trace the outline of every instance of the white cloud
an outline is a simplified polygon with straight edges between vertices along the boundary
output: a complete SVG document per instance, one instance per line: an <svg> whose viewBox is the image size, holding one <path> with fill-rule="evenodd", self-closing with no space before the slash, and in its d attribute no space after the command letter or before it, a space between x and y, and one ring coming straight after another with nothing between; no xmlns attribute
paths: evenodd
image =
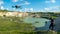
<svg viewBox="0 0 60 34"><path fill-rule="evenodd" d="M57 1L55 0L48 0L50 1L45 1L45 3L55 3Z"/></svg>
<svg viewBox="0 0 60 34"><path fill-rule="evenodd" d="M55 3L57 1L55 0L51 0L52 3Z"/></svg>
<svg viewBox="0 0 60 34"><path fill-rule="evenodd" d="M23 10L18 10L21 12Z"/></svg>
<svg viewBox="0 0 60 34"><path fill-rule="evenodd" d="M30 8L30 11L33 11L33 8Z"/></svg>
<svg viewBox="0 0 60 34"><path fill-rule="evenodd" d="M20 0L13 0L13 2L18 2Z"/></svg>
<svg viewBox="0 0 60 34"><path fill-rule="evenodd" d="M20 4L18 5L27 5L32 4L30 2L22 0L13 0L13 2L17 2L20 1L22 3Z"/></svg>
<svg viewBox="0 0 60 34"><path fill-rule="evenodd" d="M40 9L39 12L46 12L42 9Z"/></svg>
<svg viewBox="0 0 60 34"><path fill-rule="evenodd" d="M25 11L33 11L33 8L25 8Z"/></svg>
<svg viewBox="0 0 60 34"><path fill-rule="evenodd" d="M0 5L4 4L4 2L2 1L0 1Z"/></svg>
<svg viewBox="0 0 60 34"><path fill-rule="evenodd" d="M0 9L4 10L4 7L2 6L1 5Z"/></svg>
<svg viewBox="0 0 60 34"><path fill-rule="evenodd" d="M43 9L38 10L41 12L60 12L60 6L50 6L52 7L47 7Z"/></svg>
<svg viewBox="0 0 60 34"><path fill-rule="evenodd" d="M25 0L13 0L13 2L23 1Z"/></svg>
<svg viewBox="0 0 60 34"><path fill-rule="evenodd" d="M44 8L45 11L50 11L54 12L60 10L60 6L54 6L50 7Z"/></svg>
<svg viewBox="0 0 60 34"><path fill-rule="evenodd" d="M51 9L49 8L45 8L45 10L49 11Z"/></svg>
<svg viewBox="0 0 60 34"><path fill-rule="evenodd" d="M60 9L60 6L51 6L53 7L48 7L53 10L54 9Z"/></svg>
<svg viewBox="0 0 60 34"><path fill-rule="evenodd" d="M7 7L6 10L9 10Z"/></svg>
<svg viewBox="0 0 60 34"><path fill-rule="evenodd" d="M26 1L25 2L24 4L26 5L29 5L30 3Z"/></svg>
<svg viewBox="0 0 60 34"><path fill-rule="evenodd" d="M26 8L25 7L25 11L28 11L30 9Z"/></svg>
<svg viewBox="0 0 60 34"><path fill-rule="evenodd" d="M24 3L18 4L21 5L27 5L32 4L26 1Z"/></svg>
<svg viewBox="0 0 60 34"><path fill-rule="evenodd" d="M52 8L56 9L60 9L60 6L55 6Z"/></svg>

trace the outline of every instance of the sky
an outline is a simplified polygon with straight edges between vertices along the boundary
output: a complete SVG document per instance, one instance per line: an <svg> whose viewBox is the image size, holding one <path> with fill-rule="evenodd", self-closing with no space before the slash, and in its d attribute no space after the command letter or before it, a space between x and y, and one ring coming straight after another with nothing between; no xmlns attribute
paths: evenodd
<svg viewBox="0 0 60 34"><path fill-rule="evenodd" d="M8 10L13 11L26 12L60 12L60 0L0 0L0 9L5 10L5 9ZM22 8L22 9L19 8L17 9L11 7L16 5L23 7Z"/></svg>

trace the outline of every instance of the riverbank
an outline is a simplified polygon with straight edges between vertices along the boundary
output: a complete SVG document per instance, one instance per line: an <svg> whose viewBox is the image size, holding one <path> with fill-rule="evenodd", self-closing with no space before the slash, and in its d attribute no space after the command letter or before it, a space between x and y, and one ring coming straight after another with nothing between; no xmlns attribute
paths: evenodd
<svg viewBox="0 0 60 34"><path fill-rule="evenodd" d="M46 34L50 33L53 34L52 31L49 31L45 30L47 31L42 30L38 31L34 31L34 26L30 25L32 24L23 23L25 22L21 22L19 21L24 19L24 18L12 17L3 17L5 18L1 17L0 18L0 34L35 34L39 33L42 34ZM54 33L56 34L56 32ZM17 22L18 21L20 22Z"/></svg>

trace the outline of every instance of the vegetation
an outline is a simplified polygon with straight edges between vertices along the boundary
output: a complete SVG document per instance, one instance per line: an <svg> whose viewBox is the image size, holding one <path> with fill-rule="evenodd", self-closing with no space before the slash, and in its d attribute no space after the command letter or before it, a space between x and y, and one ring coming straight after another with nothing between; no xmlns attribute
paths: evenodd
<svg viewBox="0 0 60 34"><path fill-rule="evenodd" d="M38 34L36 33L41 34L56 34L56 32L53 33L52 31L37 31L33 30L35 29L34 25L33 27L32 24L30 24L24 23L23 19L25 18L19 17L9 17L11 16L7 17L4 15L2 16L4 17L0 17L0 34ZM56 14L55 16L54 13L50 13L54 15L50 15L52 16L50 17L57 18ZM0 10L0 12L9 12L6 10ZM30 13L30 16L32 14L36 14L36 13ZM42 13L40 14L44 14L46 13ZM60 34L60 32L57 33ZM37 15L38 14L40 13L37 13ZM37 21L36 23L38 23ZM47 18L48 18L48 17L47 16Z"/></svg>
<svg viewBox="0 0 60 34"><path fill-rule="evenodd" d="M14 11L4 10L0 10L0 12L12 12Z"/></svg>
<svg viewBox="0 0 60 34"><path fill-rule="evenodd" d="M34 31L34 26L33 26L30 24L25 23L23 22L19 22L21 18L22 19L23 18L13 17L4 17L6 18L0 17L0 34L38 34L36 33L45 34L53 34L53 32L51 31ZM11 19L13 20L10 20ZM56 33L55 32L55 34L56 34Z"/></svg>
<svg viewBox="0 0 60 34"><path fill-rule="evenodd" d="M0 33L5 34L5 31L6 33L12 33L13 34L16 33L17 34L18 32L30 32L34 30L34 27L31 24L27 24L27 23L20 22L16 20L20 20L16 17L15 18L10 17L8 18L8 17L7 18L5 17L5 18L0 17ZM12 19L12 20L9 20ZM12 33L13 32L13 33ZM17 32L17 33L16 33Z"/></svg>

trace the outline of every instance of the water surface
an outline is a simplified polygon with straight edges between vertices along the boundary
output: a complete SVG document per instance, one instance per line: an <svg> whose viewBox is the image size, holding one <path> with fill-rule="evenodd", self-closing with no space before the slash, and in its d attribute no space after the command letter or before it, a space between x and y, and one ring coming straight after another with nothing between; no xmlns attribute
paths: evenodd
<svg viewBox="0 0 60 34"><path fill-rule="evenodd" d="M48 28L50 24L49 20L50 22L50 20L44 18L40 18L32 17L26 17L24 20L25 23L29 23L36 27L37 30L48 30Z"/></svg>

